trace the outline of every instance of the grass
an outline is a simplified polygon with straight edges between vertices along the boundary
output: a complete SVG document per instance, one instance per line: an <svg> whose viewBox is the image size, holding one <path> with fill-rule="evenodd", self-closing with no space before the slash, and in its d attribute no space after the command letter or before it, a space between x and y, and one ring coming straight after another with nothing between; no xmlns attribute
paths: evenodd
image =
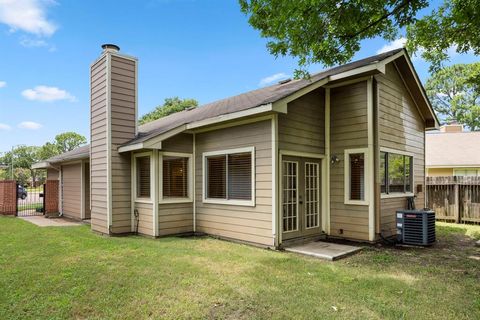
<svg viewBox="0 0 480 320"><path fill-rule="evenodd" d="M108 238L93 234L87 226L56 228L40 228L16 218L0 217L0 319L61 319L68 318L111 319L178 318L201 319L316 319L440 319L480 319L480 262L468 257L480 255L468 233L480 231L478 226L467 232L463 227L438 225L439 242L432 248L425 249L372 246L349 258L335 262L327 262L287 253L271 251L209 238L166 238L155 240L138 237Z"/></svg>
<svg viewBox="0 0 480 320"><path fill-rule="evenodd" d="M30 203L26 204L19 204L18 207L18 211L22 211L31 210L44 207L43 206L43 203Z"/></svg>

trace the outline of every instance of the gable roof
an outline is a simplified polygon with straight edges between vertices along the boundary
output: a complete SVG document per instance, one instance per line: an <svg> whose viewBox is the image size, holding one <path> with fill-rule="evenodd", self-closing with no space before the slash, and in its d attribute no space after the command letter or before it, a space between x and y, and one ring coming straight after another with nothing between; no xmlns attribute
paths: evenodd
<svg viewBox="0 0 480 320"><path fill-rule="evenodd" d="M276 84L206 104L200 107L175 113L163 118L139 126L137 136L119 148L126 150L130 146L137 145L178 128L185 130L188 125L217 117L243 112L264 106L269 106L300 91L323 81L334 80L343 75L348 76L349 72L358 71L368 74L380 68L379 63L385 63L401 58L401 64L399 71L410 74L409 79L418 99L424 99L422 113L430 118L434 128L439 123L417 75L411 64L408 54L405 49L396 49L339 66L327 69L314 74L308 79L298 79ZM89 149L78 150L78 157L88 157ZM45 161L50 162L58 162L67 160L59 160L58 156ZM266 107L265 110L273 110Z"/></svg>
<svg viewBox="0 0 480 320"><path fill-rule="evenodd" d="M441 132L436 133L430 133L426 135L426 167L480 167L480 148L478 148L478 141L480 141L480 132L453 132L449 133Z"/></svg>
<svg viewBox="0 0 480 320"><path fill-rule="evenodd" d="M403 51L403 49L398 49L369 57L346 64L321 71L312 75L309 79L297 79L284 83L280 83L251 91L206 104L190 110L185 110L151 122L139 127L138 136L123 146L131 145L148 140L156 136L179 126L197 121L246 110L276 102L298 91L330 76L353 70L362 67L374 64L391 57Z"/></svg>

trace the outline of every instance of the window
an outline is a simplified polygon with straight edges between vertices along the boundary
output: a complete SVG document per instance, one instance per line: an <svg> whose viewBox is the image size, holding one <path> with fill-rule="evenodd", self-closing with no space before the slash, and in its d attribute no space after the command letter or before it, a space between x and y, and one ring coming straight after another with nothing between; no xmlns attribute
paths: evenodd
<svg viewBox="0 0 480 320"><path fill-rule="evenodd" d="M242 205L254 205L254 194L253 190L254 182L254 148L243 148L219 152L208 153L204 153L204 179L205 183L204 198L204 202L219 203L228 203Z"/></svg>
<svg viewBox="0 0 480 320"><path fill-rule="evenodd" d="M350 167L350 200L365 200L365 158L363 153L358 153L349 155Z"/></svg>
<svg viewBox="0 0 480 320"><path fill-rule="evenodd" d="M454 176L480 176L480 169L468 168L466 169L454 169Z"/></svg>
<svg viewBox="0 0 480 320"><path fill-rule="evenodd" d="M135 158L136 174L136 198L150 198L151 182L151 173L150 160L150 156L138 156Z"/></svg>
<svg viewBox="0 0 480 320"><path fill-rule="evenodd" d="M396 194L413 193L413 156L406 155L390 152L380 152L380 171L379 171L381 182L381 193L386 194Z"/></svg>
<svg viewBox="0 0 480 320"><path fill-rule="evenodd" d="M345 195L344 202L345 204L368 205L367 164L368 164L367 157L368 148L362 148L360 149L351 149L345 150L345 172L344 187Z"/></svg>
<svg viewBox="0 0 480 320"><path fill-rule="evenodd" d="M189 157L183 157L163 156L163 165L162 172L163 180L162 184L163 190L163 198L188 198L189 196L188 174L189 174Z"/></svg>

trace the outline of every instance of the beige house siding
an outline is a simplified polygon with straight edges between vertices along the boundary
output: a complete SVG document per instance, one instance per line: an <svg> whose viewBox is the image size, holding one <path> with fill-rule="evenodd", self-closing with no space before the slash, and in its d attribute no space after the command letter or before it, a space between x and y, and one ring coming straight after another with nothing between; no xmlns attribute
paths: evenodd
<svg viewBox="0 0 480 320"><path fill-rule="evenodd" d="M90 166L88 162L84 162L86 163L83 163L84 169L84 206L85 214L84 218L86 219L90 219L91 218L90 199Z"/></svg>
<svg viewBox="0 0 480 320"><path fill-rule="evenodd" d="M287 150L320 154L324 154L325 147L324 130L325 102L324 89L318 89L293 101L288 104L288 114L279 114L278 119L278 144L280 150Z"/></svg>
<svg viewBox="0 0 480 320"><path fill-rule="evenodd" d="M274 239L272 233L272 192L271 188L272 174L272 161L271 120L258 122L196 134L196 219L197 231L219 236L267 246L274 246ZM255 147L256 193L256 203L255 207L204 203L202 200L203 170L202 156L204 152L224 150L251 146Z"/></svg>
<svg viewBox="0 0 480 320"><path fill-rule="evenodd" d="M427 176L453 176L453 168L427 168Z"/></svg>
<svg viewBox="0 0 480 320"><path fill-rule="evenodd" d="M91 70L91 138L91 153L90 158L91 182L91 226L92 230L103 233L108 233L107 218L107 199L106 195L108 194L107 179L107 124L106 91L107 87L106 74L106 58L104 56L94 63Z"/></svg>
<svg viewBox="0 0 480 320"><path fill-rule="evenodd" d="M63 215L72 218L77 219L81 219L81 197L82 185L81 187L82 179L81 175L82 173L82 163L75 163L77 164L66 165L62 166L62 183L63 207Z"/></svg>
<svg viewBox="0 0 480 320"><path fill-rule="evenodd" d="M134 203L135 208L138 212L139 216L138 221L138 233L144 235L150 236L154 236L153 223L153 203L147 203L135 202L135 205Z"/></svg>
<svg viewBox="0 0 480 320"><path fill-rule="evenodd" d="M418 185L424 185L425 171L425 124L410 95L393 64L388 64L386 70L386 75L383 74L375 76L378 84L378 115L379 121L378 125L379 145L380 148L384 147L414 154L414 181L413 190L416 191ZM406 197L401 198L381 199L380 204L381 228L381 232L386 235L392 234L396 231L395 222L395 210L406 208ZM424 208L425 193L423 192L417 194L415 202L417 208Z"/></svg>
<svg viewBox="0 0 480 320"><path fill-rule="evenodd" d="M367 86L366 81L358 83L331 89L330 112L331 156L336 155L340 161L330 166L330 233L332 236L363 240L369 240L369 226L368 205L348 205L344 203L344 150L355 148L367 148L368 144L367 113Z"/></svg>
<svg viewBox="0 0 480 320"><path fill-rule="evenodd" d="M158 221L159 227L159 236L164 236L168 235L189 233L193 232L193 203L181 203L163 204L159 204L159 217Z"/></svg>
<svg viewBox="0 0 480 320"><path fill-rule="evenodd" d="M167 139L162 142L162 151L168 152L191 153L193 152L193 134L181 133L171 138Z"/></svg>
<svg viewBox="0 0 480 320"><path fill-rule="evenodd" d="M47 180L58 180L59 178L59 171L51 168L50 168L48 169L47 170Z"/></svg>
<svg viewBox="0 0 480 320"><path fill-rule="evenodd" d="M131 231L131 158L129 154L119 154L117 151L119 146L135 137L136 115L135 105L136 101L136 61L112 55L111 60L111 178L112 230L113 233L126 233Z"/></svg>

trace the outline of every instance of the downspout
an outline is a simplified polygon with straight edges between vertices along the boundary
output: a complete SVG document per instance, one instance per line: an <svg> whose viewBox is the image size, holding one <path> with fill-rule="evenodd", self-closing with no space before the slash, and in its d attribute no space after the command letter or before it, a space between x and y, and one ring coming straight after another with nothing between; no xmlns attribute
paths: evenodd
<svg viewBox="0 0 480 320"><path fill-rule="evenodd" d="M381 188L379 178L379 167L380 151L379 128L379 96L378 85L374 76L373 78L373 101L374 123L374 181L375 203L375 234L381 237L381 216L380 218L381 210Z"/></svg>
<svg viewBox="0 0 480 320"><path fill-rule="evenodd" d="M193 179L193 185L191 188L193 195L192 194L193 200L193 232L195 235L196 231L196 135L197 134L193 133L193 157L192 162L193 160L192 166L193 170L192 174L193 176L192 181Z"/></svg>

